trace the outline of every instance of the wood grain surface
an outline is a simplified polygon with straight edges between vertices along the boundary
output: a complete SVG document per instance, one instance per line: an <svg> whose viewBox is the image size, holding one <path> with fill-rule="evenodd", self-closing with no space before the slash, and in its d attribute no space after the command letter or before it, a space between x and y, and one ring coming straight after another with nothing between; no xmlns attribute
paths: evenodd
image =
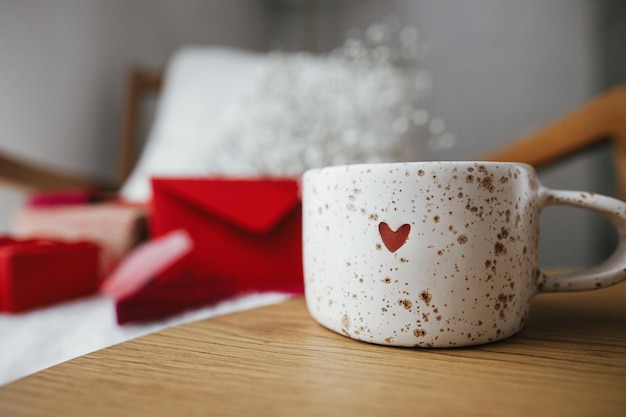
<svg viewBox="0 0 626 417"><path fill-rule="evenodd" d="M172 328L87 355L54 367L0 388L0 416L202 416L209 415L232 416L453 416L457 415L494 416L626 416L626 283L617 286L592 292L540 295L534 300L528 323L519 334L502 342L470 348L440 349L409 349L377 346L351 340L319 326L307 313L304 300L299 298L280 304Z"/></svg>

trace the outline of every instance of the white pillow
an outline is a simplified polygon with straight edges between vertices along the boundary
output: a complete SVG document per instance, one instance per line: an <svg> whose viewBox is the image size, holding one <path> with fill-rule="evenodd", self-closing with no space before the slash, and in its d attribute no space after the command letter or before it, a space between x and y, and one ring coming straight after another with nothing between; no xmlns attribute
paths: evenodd
<svg viewBox="0 0 626 417"><path fill-rule="evenodd" d="M253 79L252 75L258 68L263 54L227 48L207 47L187 47L175 53L167 67L165 75L166 79L156 113L155 122L140 158L133 172L121 190L122 197L131 201L147 201L151 196L150 177L156 175L199 175L207 173L206 158L216 140L224 109L243 91L247 90Z"/></svg>
<svg viewBox="0 0 626 417"><path fill-rule="evenodd" d="M167 70L165 88L157 114L157 120L138 165L120 194L131 202L150 199L150 177L156 175L178 176L216 174L236 176L273 175L298 175L310 168L347 163L391 161L406 159L406 146L415 136L410 120L415 93L411 79L406 72L385 61L352 58L334 53L323 55L284 53L258 54L230 49L202 48L187 48L175 54Z"/></svg>

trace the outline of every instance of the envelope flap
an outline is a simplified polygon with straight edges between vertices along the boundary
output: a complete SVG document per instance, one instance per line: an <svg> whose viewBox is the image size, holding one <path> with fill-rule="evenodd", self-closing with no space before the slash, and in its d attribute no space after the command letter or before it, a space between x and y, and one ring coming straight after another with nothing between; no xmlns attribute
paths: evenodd
<svg viewBox="0 0 626 417"><path fill-rule="evenodd" d="M255 179L195 178L154 178L152 181L154 193L168 193L170 197L180 199L181 203L192 205L238 228L254 233L267 233L276 226L294 209L300 204L298 182L293 179Z"/></svg>

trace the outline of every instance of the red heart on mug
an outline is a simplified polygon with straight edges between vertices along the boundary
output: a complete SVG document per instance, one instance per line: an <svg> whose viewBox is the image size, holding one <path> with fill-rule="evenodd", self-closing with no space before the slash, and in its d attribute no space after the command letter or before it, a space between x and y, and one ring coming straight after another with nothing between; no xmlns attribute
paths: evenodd
<svg viewBox="0 0 626 417"><path fill-rule="evenodd" d="M409 224L404 224L399 227L396 231L392 230L386 222L381 222L379 225L379 232L383 242L387 249L392 253L396 251L403 246L407 239L411 228Z"/></svg>

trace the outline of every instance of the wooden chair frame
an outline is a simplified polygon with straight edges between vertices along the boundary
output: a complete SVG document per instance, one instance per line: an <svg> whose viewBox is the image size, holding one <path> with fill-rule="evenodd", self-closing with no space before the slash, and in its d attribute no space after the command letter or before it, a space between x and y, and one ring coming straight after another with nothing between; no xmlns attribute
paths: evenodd
<svg viewBox="0 0 626 417"><path fill-rule="evenodd" d="M6 154L0 154L0 182L13 188L28 190L59 188L76 187L92 187L106 189L114 188L113 184L65 172L61 170L38 166L37 165Z"/></svg>
<svg viewBox="0 0 626 417"><path fill-rule="evenodd" d="M139 151L142 112L144 100L149 96L158 94L162 87L164 81L164 77L162 73L139 68L135 68L130 72L126 82L126 86L123 111L122 113L119 155L119 171L118 175L119 185L123 184L131 173L138 157Z"/></svg>
<svg viewBox="0 0 626 417"><path fill-rule="evenodd" d="M499 161L522 162L538 167L557 161L582 150L603 140L611 140L613 147L613 156L619 191L621 198L626 197L626 86L620 86L610 90L590 101L584 105L536 131L482 157L481 159L491 161Z"/></svg>
<svg viewBox="0 0 626 417"><path fill-rule="evenodd" d="M12 187L28 191L46 189L76 187L87 187L115 191L120 187L132 171L137 158L139 142L140 124L142 113L142 104L147 95L157 93L161 88L164 76L160 73L138 68L132 70L127 77L125 89L119 141L118 166L118 179L113 183L66 172L64 170L45 167L15 157L0 153L0 182Z"/></svg>

